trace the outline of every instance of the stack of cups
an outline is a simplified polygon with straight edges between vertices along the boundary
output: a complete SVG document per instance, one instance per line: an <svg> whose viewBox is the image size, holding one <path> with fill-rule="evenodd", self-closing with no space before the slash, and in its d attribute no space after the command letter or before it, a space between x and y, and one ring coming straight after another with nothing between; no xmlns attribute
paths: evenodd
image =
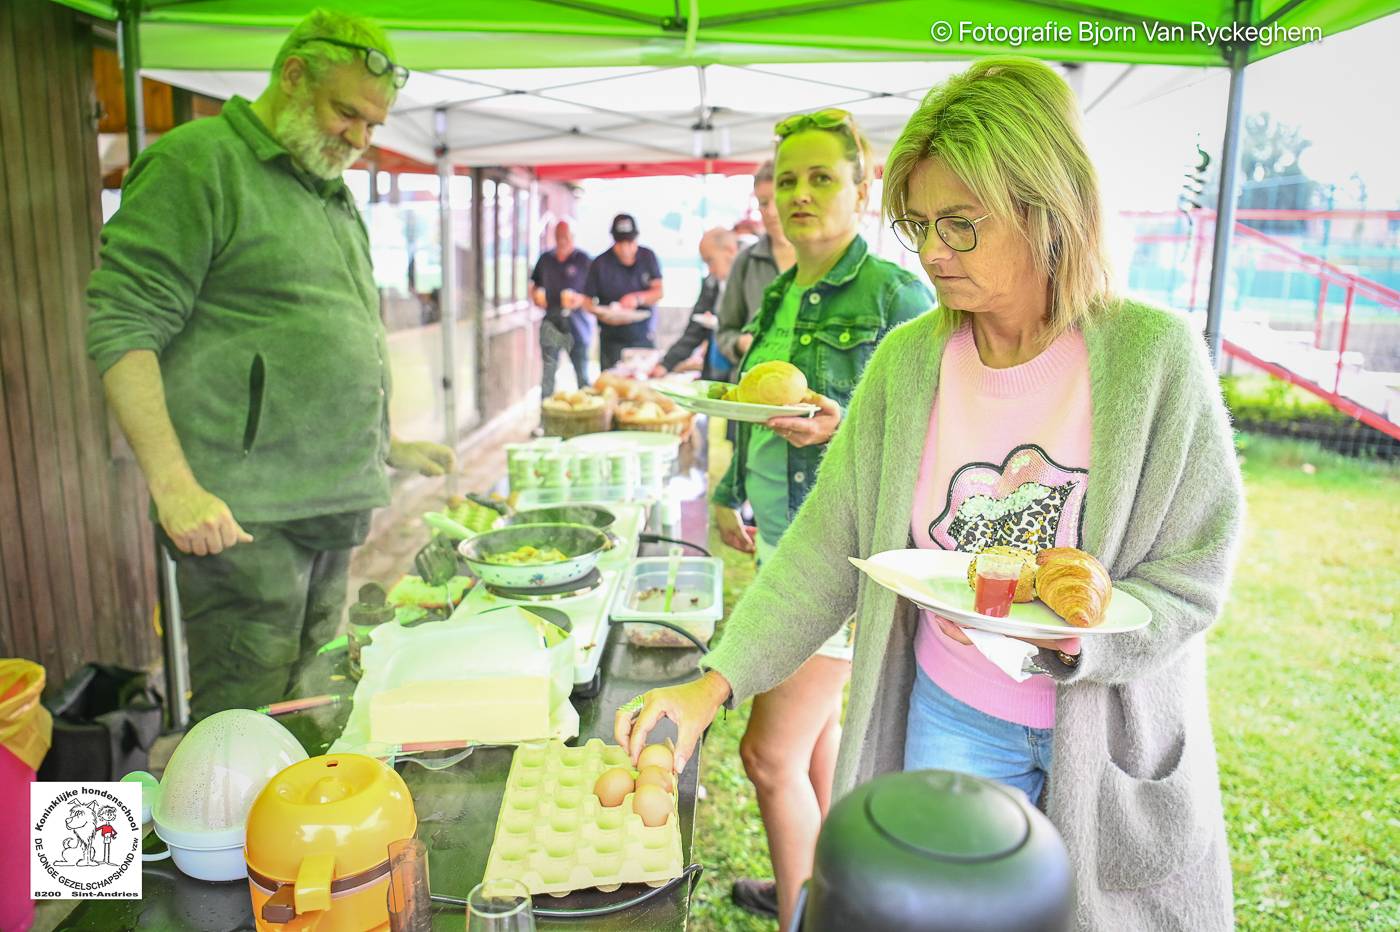
<svg viewBox="0 0 1400 932"><path fill-rule="evenodd" d="M631 450L615 450L607 454L607 479L610 486L621 490L622 497L630 497L632 490L640 483L640 474L637 454Z"/></svg>
<svg viewBox="0 0 1400 932"><path fill-rule="evenodd" d="M508 473L511 490L517 492L538 488L541 482L539 472L541 453L538 447L531 444L506 444Z"/></svg>
<svg viewBox="0 0 1400 932"><path fill-rule="evenodd" d="M641 482L649 488L657 488L663 484L665 479L664 466L666 461L659 451L652 449L643 449L638 452L638 457Z"/></svg>
<svg viewBox="0 0 1400 932"><path fill-rule="evenodd" d="M555 489L567 489L571 483L572 456L568 452L552 451L540 456L540 469L541 487Z"/></svg>
<svg viewBox="0 0 1400 932"><path fill-rule="evenodd" d="M575 455L572 468L573 484L580 487L595 488L605 484L605 473L607 462L601 453L583 452Z"/></svg>

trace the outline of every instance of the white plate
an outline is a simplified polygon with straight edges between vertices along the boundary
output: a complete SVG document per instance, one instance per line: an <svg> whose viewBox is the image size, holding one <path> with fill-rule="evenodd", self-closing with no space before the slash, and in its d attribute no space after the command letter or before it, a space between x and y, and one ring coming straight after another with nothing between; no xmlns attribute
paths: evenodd
<svg viewBox="0 0 1400 932"><path fill-rule="evenodd" d="M1039 600L1013 604L1009 617L998 618L974 612L974 592L967 582L967 570L973 554L933 549L907 549L876 553L868 561L850 558L853 564L878 584L940 615L965 626L995 633L1022 637L1063 638L1121 633L1139 629L1151 622L1151 611L1131 594L1115 587L1105 620L1092 628L1072 627Z"/></svg>
<svg viewBox="0 0 1400 932"><path fill-rule="evenodd" d="M708 398L707 393L709 386L717 383L703 380L698 380L688 385L671 385L659 384L652 386L657 391L673 400L684 409L712 416L754 423L762 423L774 417L812 417L820 410L817 405L805 403L784 406L746 403Z"/></svg>

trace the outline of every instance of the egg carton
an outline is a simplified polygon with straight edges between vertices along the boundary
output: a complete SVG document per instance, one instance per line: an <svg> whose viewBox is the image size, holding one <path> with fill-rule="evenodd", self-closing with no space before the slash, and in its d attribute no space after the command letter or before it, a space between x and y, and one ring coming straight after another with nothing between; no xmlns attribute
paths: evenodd
<svg viewBox="0 0 1400 932"><path fill-rule="evenodd" d="M625 883L643 883L656 888L684 873L678 811L674 807L665 824L648 828L632 810L633 794L629 793L618 807L603 807L592 790L600 774L614 767L632 768L626 750L594 738L581 747L568 747L556 740L541 746L521 746L515 751L486 869L485 880L512 879L520 882L534 895L562 896L588 887L611 893Z"/></svg>

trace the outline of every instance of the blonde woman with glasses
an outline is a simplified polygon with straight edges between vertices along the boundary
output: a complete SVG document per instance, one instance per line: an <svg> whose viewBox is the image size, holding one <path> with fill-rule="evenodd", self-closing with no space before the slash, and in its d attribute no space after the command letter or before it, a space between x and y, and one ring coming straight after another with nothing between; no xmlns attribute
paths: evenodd
<svg viewBox="0 0 1400 932"><path fill-rule="evenodd" d="M809 658L854 610L858 635L834 795L888 770L945 768L997 780L1042 805L1065 839L1073 863L1076 924L1080 929L1231 929L1231 879L1206 693L1205 634L1225 601L1242 519L1241 487L1229 426L1214 372L1197 329L1184 318L1112 294L1106 269L1097 178L1082 139L1075 97L1055 71L1031 59L999 58L981 61L928 93L886 160L884 210L902 242L916 252L938 295L938 309L892 333L877 350L822 463L821 476L765 570L741 599L699 680L648 693L638 714L618 714L617 735L637 747L661 715L679 721L678 761L686 758L717 710L773 686ZM1145 602L1154 617L1143 630L1091 638L1035 642L1025 680L1014 679L989 662L956 623L917 608L859 576L847 559L905 547L971 552L994 545L1080 548L1104 564L1116 588Z"/></svg>

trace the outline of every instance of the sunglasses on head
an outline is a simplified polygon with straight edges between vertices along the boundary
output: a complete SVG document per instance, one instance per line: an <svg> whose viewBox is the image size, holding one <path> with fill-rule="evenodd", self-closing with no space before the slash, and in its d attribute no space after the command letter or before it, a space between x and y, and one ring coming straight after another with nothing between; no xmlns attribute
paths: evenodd
<svg viewBox="0 0 1400 932"><path fill-rule="evenodd" d="M396 64L381 50L371 47L327 37L313 37L305 40L298 46L313 42L322 42L340 47L362 52L366 69L371 76L379 77L391 74L395 88L402 89L409 78L409 70L404 66Z"/></svg>
<svg viewBox="0 0 1400 932"><path fill-rule="evenodd" d="M864 153L855 129L853 115L844 109L829 108L811 113L796 114L779 121L774 128L775 139L779 142L794 134L807 129L832 130L842 131L854 143L859 176L864 177Z"/></svg>

